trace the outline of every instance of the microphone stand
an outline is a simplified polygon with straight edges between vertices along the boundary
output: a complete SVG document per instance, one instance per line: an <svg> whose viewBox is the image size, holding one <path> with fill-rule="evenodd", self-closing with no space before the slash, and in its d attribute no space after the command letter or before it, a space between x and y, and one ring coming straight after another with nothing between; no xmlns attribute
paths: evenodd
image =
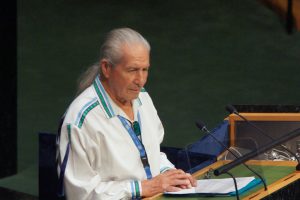
<svg viewBox="0 0 300 200"><path fill-rule="evenodd" d="M196 121L196 126L202 131L204 131L208 133L208 135L209 135L220 145L225 149L229 151L234 157L238 159L239 157L240 159L240 157L226 146L213 135L206 127L203 122L199 121L197 123ZM242 163L245 167L259 177L259 178L262 182L264 186L265 191L267 190L267 186L265 181L261 176L260 174L259 174L247 165L248 164Z"/></svg>
<svg viewBox="0 0 300 200"><path fill-rule="evenodd" d="M190 156L188 150L188 149L191 144L189 144L184 148L185 152L187 158L189 171L190 171L192 167L191 168Z"/></svg>
<svg viewBox="0 0 300 200"><path fill-rule="evenodd" d="M236 193L236 196L237 200L239 200L239 194L237 184L236 179L231 173L227 172L226 173L231 176L234 182L235 189Z"/></svg>

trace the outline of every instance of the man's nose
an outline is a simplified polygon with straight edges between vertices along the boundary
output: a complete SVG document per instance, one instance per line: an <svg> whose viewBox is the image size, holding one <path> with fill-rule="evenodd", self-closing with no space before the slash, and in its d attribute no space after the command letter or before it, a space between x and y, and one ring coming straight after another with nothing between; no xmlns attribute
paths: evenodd
<svg viewBox="0 0 300 200"><path fill-rule="evenodd" d="M135 80L135 84L136 84L141 87L144 85L147 79L147 76L145 72L143 71L138 71L136 74Z"/></svg>

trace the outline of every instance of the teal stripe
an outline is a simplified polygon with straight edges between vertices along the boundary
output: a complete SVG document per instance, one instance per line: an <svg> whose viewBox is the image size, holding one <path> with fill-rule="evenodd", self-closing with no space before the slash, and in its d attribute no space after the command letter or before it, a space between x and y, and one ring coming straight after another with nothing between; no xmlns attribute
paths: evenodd
<svg viewBox="0 0 300 200"><path fill-rule="evenodd" d="M83 113L83 114L80 119L78 126L80 128L81 128L85 118L86 118L86 115L94 108L98 105L99 105L99 102L98 101L96 102L91 105L86 109L85 110Z"/></svg>
<svg viewBox="0 0 300 200"><path fill-rule="evenodd" d="M137 98L137 100L140 107L142 104L141 100L139 99L141 98Z"/></svg>
<svg viewBox="0 0 300 200"><path fill-rule="evenodd" d="M133 182L135 183L136 195L137 198L140 197L140 193L138 181Z"/></svg>
<svg viewBox="0 0 300 200"><path fill-rule="evenodd" d="M140 106L142 105L142 103L139 97L138 96L137 100ZM140 92L147 92L144 87L142 88L141 88Z"/></svg>
<svg viewBox="0 0 300 200"><path fill-rule="evenodd" d="M67 124L68 138L70 144L71 142L71 124Z"/></svg>
<svg viewBox="0 0 300 200"><path fill-rule="evenodd" d="M82 115L82 114L86 108L88 108L91 104L96 102L97 100L96 96L95 98L94 98L86 104L83 106L78 114L77 119L76 117L75 125L78 125L80 119Z"/></svg>
<svg viewBox="0 0 300 200"><path fill-rule="evenodd" d="M163 167L160 171L160 173L162 173L172 168L168 167Z"/></svg>
<svg viewBox="0 0 300 200"><path fill-rule="evenodd" d="M106 103L99 89L97 84L96 83L95 81L93 84L95 89L102 104L102 105L104 108L107 114L111 119L112 115L108 108Z"/></svg>
<svg viewBox="0 0 300 200"><path fill-rule="evenodd" d="M98 77L96 79L96 83L98 87L99 88L101 93L103 96L106 103L107 106L108 104L108 107L113 116L115 115L114 112L113 108L112 108L109 100L106 94L106 92L100 81Z"/></svg>

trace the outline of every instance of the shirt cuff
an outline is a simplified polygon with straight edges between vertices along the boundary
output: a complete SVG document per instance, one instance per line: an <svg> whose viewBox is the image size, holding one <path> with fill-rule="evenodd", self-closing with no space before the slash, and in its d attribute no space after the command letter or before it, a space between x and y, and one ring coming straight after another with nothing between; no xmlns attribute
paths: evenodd
<svg viewBox="0 0 300 200"><path fill-rule="evenodd" d="M160 169L160 173L163 173L171 169L175 169L171 167L166 166L168 167L164 167Z"/></svg>
<svg viewBox="0 0 300 200"><path fill-rule="evenodd" d="M130 184L131 198L133 200L141 199L142 195L142 189L141 182L139 181L133 180L135 181L130 181L129 184Z"/></svg>

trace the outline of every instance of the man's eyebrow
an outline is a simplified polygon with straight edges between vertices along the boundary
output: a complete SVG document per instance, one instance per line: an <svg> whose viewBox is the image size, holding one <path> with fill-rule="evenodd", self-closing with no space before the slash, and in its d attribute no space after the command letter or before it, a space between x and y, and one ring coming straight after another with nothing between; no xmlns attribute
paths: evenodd
<svg viewBox="0 0 300 200"><path fill-rule="evenodd" d="M130 69L138 69L140 67L132 66L128 66L125 68Z"/></svg>
<svg viewBox="0 0 300 200"><path fill-rule="evenodd" d="M127 69L138 69L142 68L140 69L149 68L150 66L141 67L135 66L126 66Z"/></svg>

